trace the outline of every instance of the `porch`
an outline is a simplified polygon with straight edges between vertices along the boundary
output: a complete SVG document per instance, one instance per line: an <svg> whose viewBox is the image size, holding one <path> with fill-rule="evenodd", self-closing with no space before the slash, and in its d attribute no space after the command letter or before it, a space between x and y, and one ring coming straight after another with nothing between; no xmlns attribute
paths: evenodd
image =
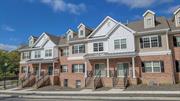
<svg viewBox="0 0 180 101"><path fill-rule="evenodd" d="M95 89L101 86L104 87L111 87L124 88L128 86L130 84L136 85L137 83L136 73L135 64L135 53L119 54L121 53L113 54L106 53L102 54L96 53L96 55L92 54L89 54L85 56L86 58L85 67L88 62L90 66L84 70L87 71L87 74L85 74L86 82L86 87L91 88L95 88Z"/></svg>

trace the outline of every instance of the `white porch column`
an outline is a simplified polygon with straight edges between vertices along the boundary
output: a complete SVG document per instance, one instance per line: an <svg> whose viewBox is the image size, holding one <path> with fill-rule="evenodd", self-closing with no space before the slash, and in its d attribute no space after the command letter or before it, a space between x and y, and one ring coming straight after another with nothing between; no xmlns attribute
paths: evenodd
<svg viewBox="0 0 180 101"><path fill-rule="evenodd" d="M109 77L109 58L107 58L107 77Z"/></svg>
<svg viewBox="0 0 180 101"><path fill-rule="evenodd" d="M135 71L135 61L133 56L132 58L132 67L133 71L132 69L133 77L134 78L136 78Z"/></svg>
<svg viewBox="0 0 180 101"><path fill-rule="evenodd" d="M52 75L54 76L55 65L53 61L53 71Z"/></svg>
<svg viewBox="0 0 180 101"><path fill-rule="evenodd" d="M40 79L41 73L41 63L39 63L39 74L38 75Z"/></svg>
<svg viewBox="0 0 180 101"><path fill-rule="evenodd" d="M87 75L87 60L85 60L85 71L84 76L86 79Z"/></svg>

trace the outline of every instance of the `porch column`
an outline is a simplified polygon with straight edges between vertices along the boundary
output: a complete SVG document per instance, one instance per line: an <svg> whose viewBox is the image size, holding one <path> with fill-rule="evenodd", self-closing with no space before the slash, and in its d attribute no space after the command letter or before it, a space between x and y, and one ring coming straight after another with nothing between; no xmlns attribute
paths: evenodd
<svg viewBox="0 0 180 101"><path fill-rule="evenodd" d="M85 60L85 71L84 76L86 79L87 75L87 60Z"/></svg>
<svg viewBox="0 0 180 101"><path fill-rule="evenodd" d="M39 63L39 71L38 78L40 78L41 74L41 63Z"/></svg>
<svg viewBox="0 0 180 101"><path fill-rule="evenodd" d="M53 71L52 75L54 76L55 65L53 61Z"/></svg>
<svg viewBox="0 0 180 101"><path fill-rule="evenodd" d="M109 77L109 58L107 58L107 77Z"/></svg>
<svg viewBox="0 0 180 101"><path fill-rule="evenodd" d="M133 74L132 73L133 78L136 78L135 71L135 61L133 56L132 59L132 70L133 68L132 72Z"/></svg>

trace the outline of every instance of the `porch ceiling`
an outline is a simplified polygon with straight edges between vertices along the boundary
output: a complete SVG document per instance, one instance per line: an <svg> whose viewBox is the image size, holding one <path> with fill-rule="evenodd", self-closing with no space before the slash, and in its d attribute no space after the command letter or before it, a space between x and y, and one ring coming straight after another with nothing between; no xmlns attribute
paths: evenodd
<svg viewBox="0 0 180 101"><path fill-rule="evenodd" d="M103 53L96 53L86 54L84 57L87 59L100 59L113 58L121 58L132 57L136 56L136 53L134 52L123 52L113 53L109 53L105 52Z"/></svg>

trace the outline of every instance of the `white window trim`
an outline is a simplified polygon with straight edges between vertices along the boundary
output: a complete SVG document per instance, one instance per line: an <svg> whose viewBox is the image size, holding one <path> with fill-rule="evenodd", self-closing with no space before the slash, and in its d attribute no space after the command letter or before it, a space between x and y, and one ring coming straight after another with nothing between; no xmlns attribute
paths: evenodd
<svg viewBox="0 0 180 101"><path fill-rule="evenodd" d="M30 52L23 52L22 55L22 59L30 59Z"/></svg>
<svg viewBox="0 0 180 101"><path fill-rule="evenodd" d="M93 52L95 53L104 52L104 48L105 50L104 46L104 42L95 42L91 45L93 45ZM102 43L103 45L103 51L99 51L99 44ZM98 47L98 51L94 51L94 44L97 43L98 44L97 49Z"/></svg>
<svg viewBox="0 0 180 101"><path fill-rule="evenodd" d="M128 65L128 77L130 74L130 62L119 62L115 65L118 66L120 64L122 64L127 63ZM118 77L126 77L124 76L119 76L118 74ZM115 71L118 72L118 71L119 70Z"/></svg>
<svg viewBox="0 0 180 101"><path fill-rule="evenodd" d="M54 56L53 55L53 50L51 49L46 49L44 53L45 53L45 57L50 57ZM48 54L47 56L46 56L46 52L48 51L47 55ZM51 54L51 56L49 55ZM51 53L50 52L51 50Z"/></svg>
<svg viewBox="0 0 180 101"><path fill-rule="evenodd" d="M67 73L68 71L68 66L66 65L61 65L61 69L63 70L63 66L66 66L65 71L66 72L62 71L61 73Z"/></svg>
<svg viewBox="0 0 180 101"><path fill-rule="evenodd" d="M151 63L151 67L152 71L151 72L147 72L145 71L145 73L162 73L161 70L162 66L161 68L161 62L159 61L147 61L144 63L149 62ZM154 72L154 68L153 63L155 62L159 62L160 66L160 71L158 72ZM145 67L143 68L145 69Z"/></svg>
<svg viewBox="0 0 180 101"><path fill-rule="evenodd" d="M156 48L151 46L153 45L150 43L152 43L151 40L152 37L157 37L157 40L158 38L158 35L152 35L150 36L145 36L141 37L143 42L143 48ZM150 47L144 47L144 38L148 38L149 39ZM158 39L157 41L158 46L156 47L159 47L159 41Z"/></svg>
<svg viewBox="0 0 180 101"><path fill-rule="evenodd" d="M123 50L127 49L127 38L123 38L119 39L115 39L114 42L114 49L116 50ZM126 43L126 48L122 48L121 46L122 44L121 40L122 40L125 39L126 41L125 45ZM120 46L119 47L121 48L117 49L119 48L115 48L115 40L119 40L119 44Z"/></svg>
<svg viewBox="0 0 180 101"><path fill-rule="evenodd" d="M83 54L86 52L82 53L80 53L80 46L83 45L84 45L84 49L86 48L85 44L76 44L74 45L73 46L73 47L77 46L78 48L78 52L76 53L74 51L75 47L73 50L73 54ZM85 51L86 50L84 50L84 51Z"/></svg>
<svg viewBox="0 0 180 101"><path fill-rule="evenodd" d="M38 50L34 51L34 58L37 59L41 58L41 50ZM36 53L37 51L37 55ZM36 56L37 56L37 57L36 58Z"/></svg>
<svg viewBox="0 0 180 101"><path fill-rule="evenodd" d="M83 72L84 71L80 72L80 65L85 65L83 64L72 64L74 65L78 65L78 67L77 72L74 71L74 73L83 73ZM75 71L74 67L73 68ZM83 69L85 68L84 66Z"/></svg>

